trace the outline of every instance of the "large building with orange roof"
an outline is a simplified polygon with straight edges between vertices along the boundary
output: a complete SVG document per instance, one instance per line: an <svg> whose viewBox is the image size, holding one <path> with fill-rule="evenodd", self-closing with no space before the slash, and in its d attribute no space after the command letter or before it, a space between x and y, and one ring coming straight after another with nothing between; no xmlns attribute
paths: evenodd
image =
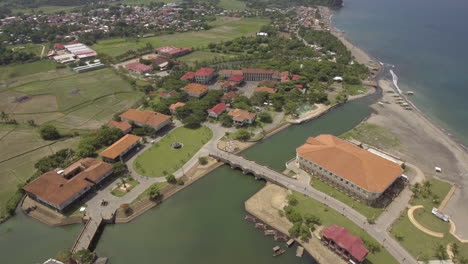
<svg viewBox="0 0 468 264"><path fill-rule="evenodd" d="M127 134L114 143L99 154L103 157L104 161L114 162L123 159L125 155L135 148L137 146L138 146L141 140L141 137L130 134Z"/></svg>
<svg viewBox="0 0 468 264"><path fill-rule="evenodd" d="M141 127L146 126L152 127L156 131L157 131L168 125L172 122L171 116L156 112L147 110L143 110L143 111L135 109L130 109L120 115L121 119L123 120Z"/></svg>
<svg viewBox="0 0 468 264"><path fill-rule="evenodd" d="M402 167L396 163L383 157L372 153L349 142L330 135L320 135L320 136L308 138L305 144L296 149L297 154L296 159L301 169L317 176L323 180L338 188L357 199L368 203L372 203L377 199L402 175L403 171Z"/></svg>
<svg viewBox="0 0 468 264"><path fill-rule="evenodd" d="M91 158L84 158L61 170L53 170L45 173L23 187L28 196L35 200L47 205L59 211L63 210L109 176L113 171L113 165Z"/></svg>
<svg viewBox="0 0 468 264"><path fill-rule="evenodd" d="M202 84L192 83L191 83L182 88L188 95L193 97L200 98L204 96L208 91L208 86Z"/></svg>

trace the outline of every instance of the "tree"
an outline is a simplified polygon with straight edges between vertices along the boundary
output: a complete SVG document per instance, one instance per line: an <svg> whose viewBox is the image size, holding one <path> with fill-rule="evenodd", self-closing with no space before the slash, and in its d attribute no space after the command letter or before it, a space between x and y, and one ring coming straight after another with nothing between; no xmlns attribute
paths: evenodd
<svg viewBox="0 0 468 264"><path fill-rule="evenodd" d="M453 256L458 256L459 252L459 247L457 243L454 242L450 244L450 248L452 252L455 255Z"/></svg>
<svg viewBox="0 0 468 264"><path fill-rule="evenodd" d="M395 238L399 241L403 241L404 239L404 235L400 232L395 232L394 234Z"/></svg>
<svg viewBox="0 0 468 264"><path fill-rule="evenodd" d="M202 165L204 165L208 164L208 158L206 157L200 157L199 159L199 163Z"/></svg>
<svg viewBox="0 0 468 264"><path fill-rule="evenodd" d="M266 112L263 112L258 115L260 121L266 123L272 123L273 120L271 115L270 114Z"/></svg>
<svg viewBox="0 0 468 264"><path fill-rule="evenodd" d="M436 248L436 250L435 257L439 260L444 260L448 259L448 254L447 254L445 246L442 244L438 244Z"/></svg>
<svg viewBox="0 0 468 264"><path fill-rule="evenodd" d="M161 196L160 190L157 184L152 184L149 188L148 195L149 199L154 200L159 199Z"/></svg>
<svg viewBox="0 0 468 264"><path fill-rule="evenodd" d="M288 200L288 204L291 206L294 206L298 204L298 200L293 196L290 196L286 199Z"/></svg>
<svg viewBox="0 0 468 264"><path fill-rule="evenodd" d="M249 139L250 137L250 132L248 130L244 129L242 129L238 130L234 135L234 138L241 141L245 141Z"/></svg>
<svg viewBox="0 0 468 264"><path fill-rule="evenodd" d="M179 177L176 181L177 184L179 185L183 185L186 183L180 178Z"/></svg>
<svg viewBox="0 0 468 264"><path fill-rule="evenodd" d="M308 213L304 215L304 221L307 225L314 224L320 225L321 223L321 222L320 218L315 215Z"/></svg>
<svg viewBox="0 0 468 264"><path fill-rule="evenodd" d="M300 231L300 236L302 241L304 242L308 241L311 236L311 232L309 227L307 225L301 224Z"/></svg>
<svg viewBox="0 0 468 264"><path fill-rule="evenodd" d="M92 252L87 249L82 249L72 255L72 258L77 261L81 264L92 264L95 258L95 253Z"/></svg>
<svg viewBox="0 0 468 264"><path fill-rule="evenodd" d="M40 136L45 140L55 140L60 138L60 135L56 127L50 124L46 124L48 125L43 125L40 129Z"/></svg>
<svg viewBox="0 0 468 264"><path fill-rule="evenodd" d="M171 174L171 175L166 176L166 181L171 184L176 184L177 182L177 180L174 175Z"/></svg>
<svg viewBox="0 0 468 264"><path fill-rule="evenodd" d="M126 164L122 162L117 162L113 164L113 173L116 175L120 175L125 173L128 172L128 169Z"/></svg>
<svg viewBox="0 0 468 264"><path fill-rule="evenodd" d="M70 259L71 259L72 255L71 251L67 250L63 250L59 252L58 253L56 257L55 256L56 260L60 261L64 263L69 263Z"/></svg>
<svg viewBox="0 0 468 264"><path fill-rule="evenodd" d="M222 126L227 127L231 127L232 125L232 117L225 113L224 113L219 117L219 121L220 121Z"/></svg>
<svg viewBox="0 0 468 264"><path fill-rule="evenodd" d="M302 224L301 222L298 222L294 223L292 227L288 230L290 236L293 237L297 237L299 236L301 232L301 228Z"/></svg>
<svg viewBox="0 0 468 264"><path fill-rule="evenodd" d="M371 253L375 253L380 251L380 245L373 241L365 241L365 244L367 248Z"/></svg>

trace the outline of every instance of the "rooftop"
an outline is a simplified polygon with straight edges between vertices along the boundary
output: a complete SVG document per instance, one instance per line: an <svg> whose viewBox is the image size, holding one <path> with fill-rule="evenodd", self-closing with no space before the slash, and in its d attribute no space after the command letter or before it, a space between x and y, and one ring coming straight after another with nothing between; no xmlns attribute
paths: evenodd
<svg viewBox="0 0 468 264"><path fill-rule="evenodd" d="M200 95L208 91L208 86L200 84L194 83L192 83L187 85L182 89L188 93L193 94Z"/></svg>
<svg viewBox="0 0 468 264"><path fill-rule="evenodd" d="M364 247L364 243L360 237L354 236L345 228L336 225L332 225L325 228L322 232L323 236L333 241L337 244L342 248L346 249L354 258L361 262L364 260L369 252L367 248Z"/></svg>
<svg viewBox="0 0 468 264"><path fill-rule="evenodd" d="M314 138L312 137L308 138L305 144L296 149L298 155L317 164L323 168L353 183L370 192L379 193L384 191L403 173L403 169L397 164L354 145L346 141L331 135L321 135Z"/></svg>
<svg viewBox="0 0 468 264"><path fill-rule="evenodd" d="M255 88L254 92L255 91L257 93L263 92L270 93L272 94L277 92L277 89L268 87L266 87L262 86L264 87L259 87Z"/></svg>
<svg viewBox="0 0 468 264"><path fill-rule="evenodd" d="M132 126L127 122L125 121L117 121L111 120L107 125L111 128L118 128L124 132L130 129L131 129Z"/></svg>
<svg viewBox="0 0 468 264"><path fill-rule="evenodd" d="M145 72L153 70L154 69L150 66L137 62L133 62L133 63L126 64L125 67L130 70L138 72Z"/></svg>
<svg viewBox="0 0 468 264"><path fill-rule="evenodd" d="M176 102L178 103L172 104L170 105L169 110L172 111L176 110L177 108L185 106L185 103L181 102Z"/></svg>
<svg viewBox="0 0 468 264"><path fill-rule="evenodd" d="M220 103L216 105L210 109L207 110L207 112L212 112L216 114L217 115L218 115L225 111L227 107L227 105L223 103Z"/></svg>
<svg viewBox="0 0 468 264"><path fill-rule="evenodd" d="M212 68L202 68L198 69L195 73L196 76L208 76L214 73L216 70Z"/></svg>
<svg viewBox="0 0 468 264"><path fill-rule="evenodd" d="M188 72L184 74L180 79L181 80L192 80L195 76L195 72Z"/></svg>
<svg viewBox="0 0 468 264"><path fill-rule="evenodd" d="M158 126L171 118L170 116L156 112L151 111L147 110L143 110L143 111L135 109L130 109L120 115L121 118L125 119L150 126L155 127L153 126Z"/></svg>
<svg viewBox="0 0 468 264"><path fill-rule="evenodd" d="M243 122L247 120L251 120L255 118L256 116L256 114L255 113L251 113L245 110L241 109L234 109L230 111L229 111L228 115L232 117L233 120L239 121Z"/></svg>
<svg viewBox="0 0 468 264"><path fill-rule="evenodd" d="M70 199L77 198L76 195L82 192L85 188L90 187L99 179L113 170L112 165L92 158L86 158L78 161L63 170L62 175L55 171L46 172L30 183L23 187L24 190L35 195L39 198L46 201L51 204L59 207Z"/></svg>
<svg viewBox="0 0 468 264"><path fill-rule="evenodd" d="M126 151L133 145L141 140L141 137L130 134L127 134L110 146L100 153L101 156L114 160L122 154L122 153Z"/></svg>

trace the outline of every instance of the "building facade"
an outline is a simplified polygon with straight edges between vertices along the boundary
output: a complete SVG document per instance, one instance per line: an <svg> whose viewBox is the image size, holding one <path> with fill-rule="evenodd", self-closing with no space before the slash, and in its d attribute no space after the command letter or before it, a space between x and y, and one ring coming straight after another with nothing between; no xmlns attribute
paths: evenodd
<svg viewBox="0 0 468 264"><path fill-rule="evenodd" d="M352 197L363 202L370 204L379 198L403 173L403 169L397 164L367 151L352 144L331 135L321 135L315 138L309 138L306 143L296 150L296 161L299 165L299 168L315 176L333 186Z"/></svg>

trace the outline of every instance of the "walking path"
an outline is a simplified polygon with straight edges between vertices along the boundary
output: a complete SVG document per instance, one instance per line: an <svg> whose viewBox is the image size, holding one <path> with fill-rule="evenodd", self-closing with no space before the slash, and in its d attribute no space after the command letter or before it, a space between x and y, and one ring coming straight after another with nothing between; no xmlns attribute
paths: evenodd
<svg viewBox="0 0 468 264"><path fill-rule="evenodd" d="M424 208L425 207L421 205L417 205L410 208L407 213L408 215L408 217L412 224L421 231L431 236L439 238L443 238L444 236L444 234L442 233L433 231L428 229L420 224L414 217L414 211L418 209Z"/></svg>
<svg viewBox="0 0 468 264"><path fill-rule="evenodd" d="M400 214L396 211L390 211L385 215L390 219L386 221L378 221L374 224L369 224L367 218L352 208L341 202L313 188L309 185L286 176L269 168L248 160L240 156L221 151L217 149L212 149L209 155L229 164L234 167L240 167L246 173L253 173L257 177L261 177L285 187L308 196L330 207L339 212L360 227L365 230L376 240L400 263L417 263L417 261L387 232L389 226Z"/></svg>

